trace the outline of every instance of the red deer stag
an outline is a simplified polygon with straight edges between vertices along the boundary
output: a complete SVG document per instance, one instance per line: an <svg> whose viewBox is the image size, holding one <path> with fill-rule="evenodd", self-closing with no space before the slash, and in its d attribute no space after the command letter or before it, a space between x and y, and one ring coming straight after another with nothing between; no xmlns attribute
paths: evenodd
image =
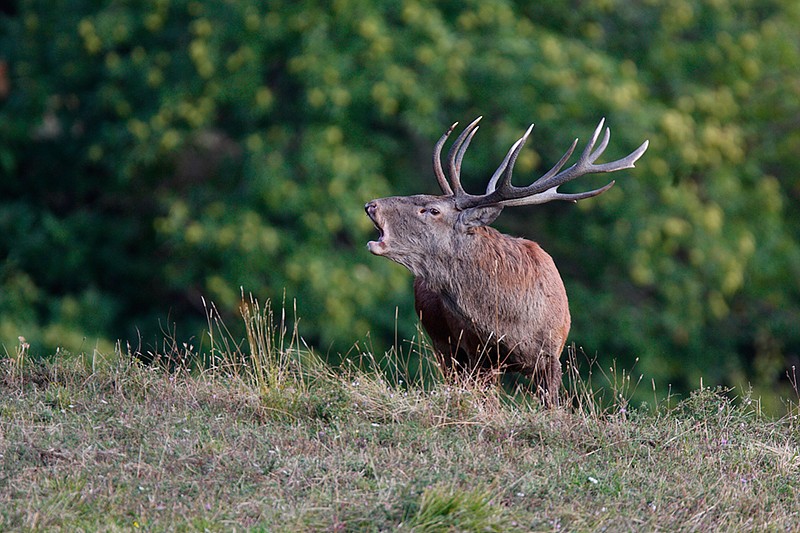
<svg viewBox="0 0 800 533"><path fill-rule="evenodd" d="M366 204L365 209L379 232L379 240L368 242L368 248L373 254L386 257L408 268L414 275L415 306L445 372L496 369L515 371L531 377L543 402L549 406L557 403L562 376L560 358L570 327L570 316L565 288L551 257L535 242L508 236L488 226L498 217L504 207L546 203L555 200L575 201L596 196L613 187L614 181L599 189L573 194L558 193L559 186L586 174L610 172L633 167L648 147L647 141L627 157L610 163L594 164L607 146L610 136L608 127L599 146L593 149L604 124L602 120L576 163L562 171L577 145L578 138L551 170L526 187L517 187L510 183L514 164L533 126L514 144L490 179L484 195L471 195L462 188L460 174L464 154L478 128L479 116L457 137L448 154L449 183L442 168L441 150L457 122L435 144L433 159L434 173L444 195L420 195L375 199Z"/></svg>

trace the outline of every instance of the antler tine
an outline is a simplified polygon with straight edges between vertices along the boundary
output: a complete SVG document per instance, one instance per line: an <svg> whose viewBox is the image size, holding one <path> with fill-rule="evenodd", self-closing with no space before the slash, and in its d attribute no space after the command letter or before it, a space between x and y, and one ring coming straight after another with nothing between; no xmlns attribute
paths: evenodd
<svg viewBox="0 0 800 533"><path fill-rule="evenodd" d="M497 186L501 189L507 188L511 183L511 178L514 166L518 157L534 126L532 123L522 137L515 143L504 161L504 168L500 177Z"/></svg>
<svg viewBox="0 0 800 533"><path fill-rule="evenodd" d="M455 161L456 169L455 175L458 176L458 182L460 186L460 181L461 165L466 151L472 139L477 132L480 126L475 126L475 128L471 131L469 133L461 146L457 152Z"/></svg>
<svg viewBox="0 0 800 533"><path fill-rule="evenodd" d="M615 184L615 180L612 180L610 183L600 188L586 192L565 194L557 191L557 186L535 195L512 200L502 201L502 205L508 207L526 205L533 205L545 203L555 200L561 200L573 202L599 195L605 192Z"/></svg>
<svg viewBox="0 0 800 533"><path fill-rule="evenodd" d="M460 177L460 164L463 157L463 152L459 158L459 154L462 146L466 143L467 147L478 122L483 118L480 116L470 123L455 140L448 154L450 177L454 195L459 196L464 194L464 190L461 184Z"/></svg>
<svg viewBox="0 0 800 533"><path fill-rule="evenodd" d="M434 147L433 160L434 173L442 191L446 195L452 195L453 192L445 176L441 162L441 151L446 141L459 122L454 122L450 127L440 138Z"/></svg>
<svg viewBox="0 0 800 533"><path fill-rule="evenodd" d="M590 155L589 160L590 163L594 163L605 150L609 143L610 139L610 128L606 127L604 132L604 136L599 147Z"/></svg>
<svg viewBox="0 0 800 533"><path fill-rule="evenodd" d="M605 117L603 117L598 124L589 142L581 155L580 160L588 160L594 154L595 156L592 161L601 154L607 144L607 139L603 142L597 151L593 154L592 151L605 122ZM606 128L607 131L606 136L610 135L610 130Z"/></svg>
<svg viewBox="0 0 800 533"><path fill-rule="evenodd" d="M507 153L505 157L492 176L488 182L486 190L486 194L492 193L496 188L497 182L500 177L507 166L509 161L513 154L516 150L518 146L524 139L520 138L513 144Z"/></svg>
<svg viewBox="0 0 800 533"><path fill-rule="evenodd" d="M580 139L576 138L568 150L564 154L560 160L546 173L532 184L533 185L540 184L546 182L555 175L559 172L564 165L572 155Z"/></svg>
<svg viewBox="0 0 800 533"><path fill-rule="evenodd" d="M645 152L649 146L649 141L646 140L633 152L624 158L612 162L599 165L592 165L592 172L611 172L622 169L630 168L634 168L636 162Z"/></svg>

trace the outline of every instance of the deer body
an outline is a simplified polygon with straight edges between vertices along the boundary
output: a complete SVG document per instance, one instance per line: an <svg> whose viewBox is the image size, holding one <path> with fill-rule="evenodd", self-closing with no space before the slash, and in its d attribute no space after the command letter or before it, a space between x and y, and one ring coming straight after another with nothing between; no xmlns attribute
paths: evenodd
<svg viewBox="0 0 800 533"><path fill-rule="evenodd" d="M504 235L491 228L478 228L452 263L452 275L436 281L421 276L416 278L414 284L416 311L431 339L435 350L440 354L447 368L503 368L532 376L534 383L544 391L556 391L561 377L558 354L562 352L570 327L570 319L566 290L551 257L537 243ZM482 261L468 262L469 258L486 258Z"/></svg>
<svg viewBox="0 0 800 533"><path fill-rule="evenodd" d="M556 403L561 382L560 358L570 327L570 316L566 291L552 258L537 244L528 240L507 236L488 226L506 206L540 203L557 199L574 201L600 194L612 186L577 194L561 194L556 189L563 183L588 172L608 172L622 168L630 168L647 147L646 142L627 158L603 165L593 164L608 142L608 129L599 150L592 151L602 124L578 162L562 172L558 172L574 150L575 142L555 168L528 187L514 187L510 182L513 165L531 129L512 148L490 181L485 195L475 196L465 193L460 183L460 166L465 151L477 128L477 119L455 141L449 155L450 186L441 167L439 151L455 125L439 140L434 151L434 169L444 196L422 195L382 198L368 202L365 208L380 234L379 239L368 243L370 251L404 265L414 274L415 307L446 372L496 369L517 371L531 377L542 400L547 404Z"/></svg>

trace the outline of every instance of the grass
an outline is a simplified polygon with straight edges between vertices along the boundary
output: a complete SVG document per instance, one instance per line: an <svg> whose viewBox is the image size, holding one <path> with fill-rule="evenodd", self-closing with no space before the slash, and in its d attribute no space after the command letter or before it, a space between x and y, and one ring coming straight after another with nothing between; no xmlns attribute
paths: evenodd
<svg viewBox="0 0 800 533"><path fill-rule="evenodd" d="M732 391L703 388L685 398L634 409L625 398L636 383L623 373L580 378L574 362L567 367L568 401L560 408L545 411L529 395L470 380L403 384L371 364L333 370L316 359L284 317L250 299L243 309L248 338L234 342L211 307L208 326L214 343L199 356L193 348L172 343L147 366L121 348L112 354L57 355L49 361L32 361L24 342L0 363L0 530L340 531L795 530L800 520L800 413L796 403L787 404L788 415L776 420L761 415L756 399L732 397Z"/></svg>

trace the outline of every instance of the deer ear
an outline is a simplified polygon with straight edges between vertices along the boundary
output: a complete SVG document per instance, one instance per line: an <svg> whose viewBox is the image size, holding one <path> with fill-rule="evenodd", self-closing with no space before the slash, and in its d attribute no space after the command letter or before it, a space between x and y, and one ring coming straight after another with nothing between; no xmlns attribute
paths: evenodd
<svg viewBox="0 0 800 533"><path fill-rule="evenodd" d="M470 228L484 226L491 224L502 212L503 206L495 204L487 206L468 208L460 212L456 223L463 228Z"/></svg>

